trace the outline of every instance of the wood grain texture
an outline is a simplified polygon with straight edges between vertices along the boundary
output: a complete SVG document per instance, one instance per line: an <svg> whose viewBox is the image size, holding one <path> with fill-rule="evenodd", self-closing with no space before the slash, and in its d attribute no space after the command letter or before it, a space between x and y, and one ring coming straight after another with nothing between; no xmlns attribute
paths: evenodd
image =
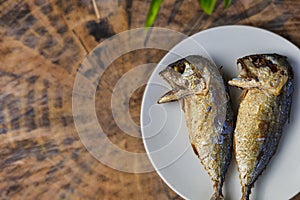
<svg viewBox="0 0 300 200"><path fill-rule="evenodd" d="M182 199L167 187L155 172L140 174L123 173L105 166L95 159L85 148L81 142L74 126L71 101L74 79L81 62L90 51L107 38L126 30L143 26L150 1L138 0L96 0L96 9L92 0L21 0L0 1L0 159L0 199ZM275 32L300 46L300 2L292 0L238 0L234 0L229 8L224 10L222 1L218 1L215 11L210 17L200 10L197 1L164 0L154 25L172 29L190 35L202 30L212 27L231 24L241 24L257 26ZM132 152L144 152L141 139L128 136L121 131L114 121L111 113L110 102L113 87L123 74L138 65L151 62L158 62L166 52L159 50L150 49L132 52L115 61L106 72L105 79L100 82L96 93L97 115L101 117L101 122L110 140L119 147ZM138 125L139 121L140 105L144 87L140 87L131 97L129 105L132 118ZM144 76L149 77L153 67ZM100 15L96 15L95 9Z"/></svg>

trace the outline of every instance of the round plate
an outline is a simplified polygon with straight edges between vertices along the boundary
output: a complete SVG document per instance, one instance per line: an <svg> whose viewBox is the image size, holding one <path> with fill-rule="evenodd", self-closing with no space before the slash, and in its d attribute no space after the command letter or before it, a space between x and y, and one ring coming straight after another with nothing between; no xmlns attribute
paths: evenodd
<svg viewBox="0 0 300 200"><path fill-rule="evenodd" d="M145 91L142 103L141 118L142 134L146 150L151 161L154 167L165 183L181 196L186 199L209 199L213 193L212 183L193 151L189 142L187 130L183 113L179 102L158 105L156 100L171 88L161 78L158 74L166 65L188 55L201 55L210 59L215 62L216 66L221 67L227 79L231 79L237 75L236 60L241 57L251 54L270 53L275 53L287 56L290 63L294 69L295 77L295 89L291 114L290 119L290 123L284 126L283 135L276 153L266 170L259 178L252 190L251 199L272 199L274 200L289 199L300 191L300 159L299 155L300 149L299 140L300 142L299 103L299 95L298 88L299 82L300 50L290 42L276 34L262 29L246 26L223 26L206 30L198 33L184 40L174 47L160 62L150 78ZM241 193L237 169L233 158L228 172L226 178L223 190L226 199L240 199ZM237 108L239 100L239 90L230 87L233 103Z"/></svg>

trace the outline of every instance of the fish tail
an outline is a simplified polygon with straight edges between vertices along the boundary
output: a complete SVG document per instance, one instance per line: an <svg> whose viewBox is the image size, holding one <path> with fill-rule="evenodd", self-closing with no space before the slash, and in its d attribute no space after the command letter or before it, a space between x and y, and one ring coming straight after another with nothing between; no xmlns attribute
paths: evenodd
<svg viewBox="0 0 300 200"><path fill-rule="evenodd" d="M242 196L241 200L249 200L250 195L251 191L251 187L247 186L242 186Z"/></svg>
<svg viewBox="0 0 300 200"><path fill-rule="evenodd" d="M223 197L222 191L223 181L217 181L219 182L214 182L213 189L214 187L214 193L210 200L224 200L224 195Z"/></svg>

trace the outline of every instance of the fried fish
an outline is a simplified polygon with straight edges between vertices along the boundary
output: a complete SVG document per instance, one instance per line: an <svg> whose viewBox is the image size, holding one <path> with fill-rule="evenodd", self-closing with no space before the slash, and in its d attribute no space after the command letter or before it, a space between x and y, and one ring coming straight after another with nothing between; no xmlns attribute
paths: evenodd
<svg viewBox="0 0 300 200"><path fill-rule="evenodd" d="M227 89L217 67L214 64L204 57L193 55L177 61L171 64L161 71L160 76L173 88L159 99L157 103L163 103L182 100L182 108L184 112L186 124L192 148L200 160L205 169L213 181L214 194L211 199L216 200L223 199L222 188L227 170L231 161L232 149L233 116Z"/></svg>
<svg viewBox="0 0 300 200"><path fill-rule="evenodd" d="M289 116L292 101L293 85L293 72L292 68L288 62L286 57L276 54L261 54L257 55L251 55L238 59L237 63L240 68L239 76L229 81L229 85L235 86L243 89L242 100L239 107L234 136L234 151L238 168L242 189L242 200L248 200L253 186L255 182L268 165L277 148L282 133L283 127Z"/></svg>

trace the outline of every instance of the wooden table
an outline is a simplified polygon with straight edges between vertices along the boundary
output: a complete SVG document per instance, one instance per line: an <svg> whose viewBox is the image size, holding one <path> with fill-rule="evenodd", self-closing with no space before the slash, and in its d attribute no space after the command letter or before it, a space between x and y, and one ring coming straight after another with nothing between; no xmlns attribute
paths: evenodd
<svg viewBox="0 0 300 200"><path fill-rule="evenodd" d="M0 2L0 153L0 199L162 199L182 199L160 179L156 172L140 173L126 173L106 166L92 156L83 145L75 128L72 112L72 91L75 78L80 65L84 59L97 45L113 35L130 29L143 27L150 1L138 0L119 1L93 0L70 1L52 0L9 0ZM229 9L224 10L222 1L218 1L215 11L211 16L204 14L200 9L196 0L164 0L154 26L167 28L191 35L207 28L232 24L241 24L259 27L272 31L288 39L296 45L300 47L300 1L290 0L233 0ZM122 76L136 66L148 63L157 63L167 51L155 49L143 49L127 53L112 63L105 72L104 77L98 84L95 97L96 113L103 130L112 143L129 152L145 153L141 137L132 137L122 131L115 122L111 109L111 97L114 87ZM129 99L128 104L132 120L139 126L140 108L144 87L139 87ZM142 76L147 79L154 68L153 64Z"/></svg>

